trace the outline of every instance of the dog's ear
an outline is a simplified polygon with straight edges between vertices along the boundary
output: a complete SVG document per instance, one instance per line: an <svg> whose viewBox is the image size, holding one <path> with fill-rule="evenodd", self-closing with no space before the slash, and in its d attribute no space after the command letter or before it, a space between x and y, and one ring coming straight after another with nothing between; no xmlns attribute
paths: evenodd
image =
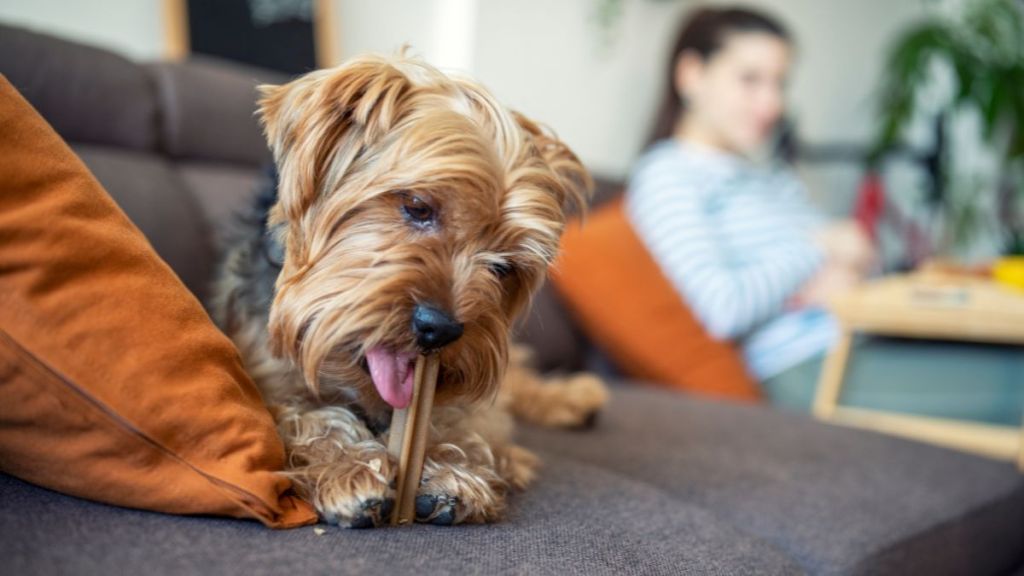
<svg viewBox="0 0 1024 576"><path fill-rule="evenodd" d="M363 57L337 68L314 72L281 86L261 86L258 114L280 174L278 216L295 222L310 207L329 180L337 181L365 148L389 130L397 118L401 103L410 90L411 84L406 76L382 57Z"/></svg>
<svg viewBox="0 0 1024 576"><path fill-rule="evenodd" d="M568 146L543 127L520 113L512 112L519 125L532 141L540 155L551 170L556 174L559 185L555 191L559 196L559 201L565 214L582 214L586 209L593 190L593 182L589 173L575 154Z"/></svg>

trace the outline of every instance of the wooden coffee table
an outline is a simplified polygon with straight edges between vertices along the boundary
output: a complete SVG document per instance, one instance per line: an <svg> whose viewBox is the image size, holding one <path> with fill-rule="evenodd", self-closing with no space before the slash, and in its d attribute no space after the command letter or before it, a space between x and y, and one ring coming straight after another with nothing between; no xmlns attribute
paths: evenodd
<svg viewBox="0 0 1024 576"><path fill-rule="evenodd" d="M998 458L1013 460L1024 470L1024 422L1018 427L1003 426L842 406L838 403L853 336L858 333L938 340L966 341L1024 345L1024 293L981 278L933 272L922 272L908 275L889 277L872 282L836 300L831 307L841 326L841 337L825 360L813 408L816 417L831 422L865 428L956 448Z"/></svg>

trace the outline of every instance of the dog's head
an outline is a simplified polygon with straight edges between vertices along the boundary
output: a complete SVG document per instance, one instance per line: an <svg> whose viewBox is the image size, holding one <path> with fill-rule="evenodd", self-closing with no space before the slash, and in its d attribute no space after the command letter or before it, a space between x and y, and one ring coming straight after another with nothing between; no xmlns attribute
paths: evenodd
<svg viewBox="0 0 1024 576"><path fill-rule="evenodd" d="M468 80L451 78L416 58L371 56L355 59L338 68L314 72L285 85L264 87L259 111L280 175L278 203L271 209L270 222L286 248L269 322L275 353L292 358L315 393L346 396L369 408L402 407L410 402L413 360L418 352L437 351L442 362L436 401L485 399L495 392L507 364L510 326L542 281L555 255L568 211L583 205L591 180L573 152L529 120L503 107L482 87Z"/></svg>

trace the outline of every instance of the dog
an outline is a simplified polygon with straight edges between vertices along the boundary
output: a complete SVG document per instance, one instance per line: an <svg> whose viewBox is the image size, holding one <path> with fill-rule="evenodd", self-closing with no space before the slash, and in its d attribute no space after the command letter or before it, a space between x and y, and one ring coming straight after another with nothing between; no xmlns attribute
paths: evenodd
<svg viewBox="0 0 1024 576"><path fill-rule="evenodd" d="M385 525L393 507L396 463L386 450L391 412L410 403L415 357L421 353L438 353L441 365L421 485L416 496L416 521L443 525L497 521L504 516L508 492L525 488L535 476L539 458L510 440L514 416L538 424L571 427L584 425L608 400L602 381L585 374L545 381L527 366L526 351L510 344L510 331L554 261L568 215L584 208L592 186L587 172L569 148L537 124L500 104L486 89L471 80L452 77L403 52L395 56L361 56L336 68L312 72L282 86L262 86L258 112L278 173L227 250L211 308L216 321L235 343L275 420L286 449L288 474L299 495L312 503L324 521L357 528Z"/></svg>

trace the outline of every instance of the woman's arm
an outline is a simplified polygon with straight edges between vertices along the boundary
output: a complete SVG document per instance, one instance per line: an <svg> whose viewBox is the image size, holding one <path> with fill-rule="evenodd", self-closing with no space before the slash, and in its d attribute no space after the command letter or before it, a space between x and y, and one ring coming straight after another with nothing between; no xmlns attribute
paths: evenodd
<svg viewBox="0 0 1024 576"><path fill-rule="evenodd" d="M812 279L804 285L791 301L798 306L827 306L837 297L851 290L865 279L875 265L877 256L873 245L859 224L851 220L835 222L821 229L817 236L818 243L822 248L825 255L825 263Z"/></svg>
<svg viewBox="0 0 1024 576"><path fill-rule="evenodd" d="M709 210L707 199L695 192L677 187L654 190L631 190L627 197L627 211L637 233L665 274L711 335L720 339L735 339L781 311L787 301L815 272L822 262L822 254L810 236L802 231L779 229L776 221L749 213L732 214L728 204L716 210Z"/></svg>

